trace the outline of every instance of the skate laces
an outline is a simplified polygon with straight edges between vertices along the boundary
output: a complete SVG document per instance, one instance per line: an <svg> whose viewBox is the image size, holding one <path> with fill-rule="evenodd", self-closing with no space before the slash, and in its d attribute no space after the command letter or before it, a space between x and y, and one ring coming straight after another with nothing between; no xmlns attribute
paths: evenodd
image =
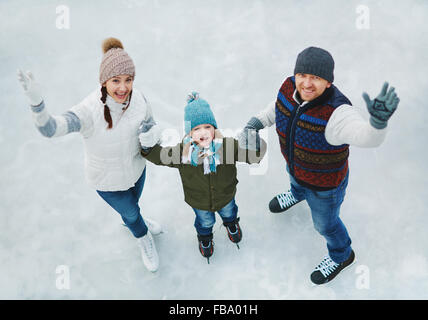
<svg viewBox="0 0 428 320"><path fill-rule="evenodd" d="M335 262L327 255L315 269L314 271L320 271L323 276L325 277L329 276L332 272L334 272L339 265L339 264Z"/></svg>
<svg viewBox="0 0 428 320"><path fill-rule="evenodd" d="M282 194L277 195L277 197L279 204L282 210L283 209L289 207L297 203L298 201L293 195L290 190L289 191L281 193Z"/></svg>
<svg viewBox="0 0 428 320"><path fill-rule="evenodd" d="M146 256L150 259L153 257L154 253L153 254L154 250L153 239L147 235L147 239L142 239L142 241L141 241L144 252Z"/></svg>

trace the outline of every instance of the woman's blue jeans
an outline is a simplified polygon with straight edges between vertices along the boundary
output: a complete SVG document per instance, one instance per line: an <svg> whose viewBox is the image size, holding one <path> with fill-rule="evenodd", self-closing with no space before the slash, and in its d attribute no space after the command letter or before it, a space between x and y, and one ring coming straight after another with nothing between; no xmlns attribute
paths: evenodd
<svg viewBox="0 0 428 320"><path fill-rule="evenodd" d="M326 239L328 251L330 258L337 263L343 262L350 256L351 250L351 240L345 227L342 221L339 217L340 211L340 207L344 199L348 182L349 171L341 184L337 188L326 191L316 191L305 187L297 183L295 179L290 174L291 190L294 197L299 200L306 200L311 210L312 218L315 229Z"/></svg>
<svg viewBox="0 0 428 320"><path fill-rule="evenodd" d="M137 239L138 238L142 237L147 233L148 229L141 215L138 203L144 186L146 174L146 167L141 176L133 187L125 191L97 191L98 194L115 210L121 215L123 221Z"/></svg>
<svg viewBox="0 0 428 320"><path fill-rule="evenodd" d="M207 235L212 233L212 229L216 221L214 212L197 209L193 208L196 215L194 225L198 234L201 235ZM238 207L235 202L235 199L233 199L228 203L224 207L217 211L224 222L230 222L234 221L237 217Z"/></svg>

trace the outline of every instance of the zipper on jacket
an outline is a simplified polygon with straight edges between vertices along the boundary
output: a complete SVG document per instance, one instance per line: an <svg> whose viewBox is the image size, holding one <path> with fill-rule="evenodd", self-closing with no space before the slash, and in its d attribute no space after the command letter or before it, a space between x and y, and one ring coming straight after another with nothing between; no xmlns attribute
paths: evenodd
<svg viewBox="0 0 428 320"><path fill-rule="evenodd" d="M287 136L287 140L289 152L289 158L288 156L289 162L289 167L290 173L293 177L294 175L294 140L296 125L298 120L301 113L302 105L299 104L297 108L294 111L291 116L291 123L289 127L289 131Z"/></svg>
<svg viewBox="0 0 428 320"><path fill-rule="evenodd" d="M212 211L214 209L214 205L213 196L214 196L212 180L212 173L209 173L209 191L210 203L210 207Z"/></svg>
<svg viewBox="0 0 428 320"><path fill-rule="evenodd" d="M288 125L286 134L287 138L289 156L288 157L288 162L290 173L294 177L294 143L295 131L297 123L301 114L314 106L319 105L325 102L330 97L333 92L333 86L326 89L323 94L315 99L305 104L305 101L301 104L295 100L298 106L292 113L290 117L291 123Z"/></svg>

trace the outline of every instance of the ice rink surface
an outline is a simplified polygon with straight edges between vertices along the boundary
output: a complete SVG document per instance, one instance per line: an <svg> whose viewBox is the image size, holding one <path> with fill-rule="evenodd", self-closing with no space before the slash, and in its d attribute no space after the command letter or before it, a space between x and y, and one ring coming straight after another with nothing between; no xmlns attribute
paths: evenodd
<svg viewBox="0 0 428 320"><path fill-rule="evenodd" d="M0 299L428 299L428 193L427 189L428 53L428 1L283 1L230 0L136 1L21 1L0 1L0 88ZM308 277L327 251L324 239L314 230L307 203L301 203L285 214L271 214L267 206L271 198L290 186L274 127L262 131L269 145L267 158L259 169L239 164L237 201L243 234L240 250L228 240L219 218L214 228L215 253L209 264L198 253L193 210L185 203L178 170L148 164L146 184L140 202L143 215L161 222L166 232L155 237L161 266L154 275L144 268L136 242L117 214L85 183L83 140L77 133L52 140L42 137L34 126L29 106L16 77L16 69L31 70L42 85L46 106L51 114L61 114L79 102L98 86L99 66L102 58L101 41L110 36L119 38L136 65L135 86L142 91L151 103L155 118L163 127L181 133L186 94L194 89L210 103L221 130L232 135L277 96L277 91L286 77L292 74L297 54L310 45L328 49L335 59L335 84L368 119L368 113L361 95L366 90L373 99L379 93L384 80L393 85L402 101L389 123L386 141L377 149L350 148L350 179L341 215L352 239L357 262L328 285L313 287Z"/></svg>

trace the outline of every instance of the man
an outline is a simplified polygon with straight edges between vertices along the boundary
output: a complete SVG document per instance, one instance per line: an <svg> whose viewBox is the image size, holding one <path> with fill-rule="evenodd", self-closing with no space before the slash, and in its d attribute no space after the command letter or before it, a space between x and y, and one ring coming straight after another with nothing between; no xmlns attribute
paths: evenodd
<svg viewBox="0 0 428 320"><path fill-rule="evenodd" d="M354 261L355 255L351 247L351 241L346 228L339 217L340 207L343 201L348 181L348 167L349 145L363 147L378 147L383 141L386 134L387 122L397 107L399 100L393 88L388 89L388 83L384 84L381 93L372 101L366 93L362 93L371 117L367 122L346 97L333 85L334 75L334 60L329 52L321 48L309 47L302 51L297 58L293 76L286 79L280 89L276 100L256 116L252 117L238 137L241 145L254 145L255 132L275 124L282 153L286 161L291 185L291 189L274 197L269 204L270 211L275 213L284 212L302 200L306 200L311 210L314 227L327 241L328 254L311 274L312 283L319 284L329 282L341 271Z"/></svg>

